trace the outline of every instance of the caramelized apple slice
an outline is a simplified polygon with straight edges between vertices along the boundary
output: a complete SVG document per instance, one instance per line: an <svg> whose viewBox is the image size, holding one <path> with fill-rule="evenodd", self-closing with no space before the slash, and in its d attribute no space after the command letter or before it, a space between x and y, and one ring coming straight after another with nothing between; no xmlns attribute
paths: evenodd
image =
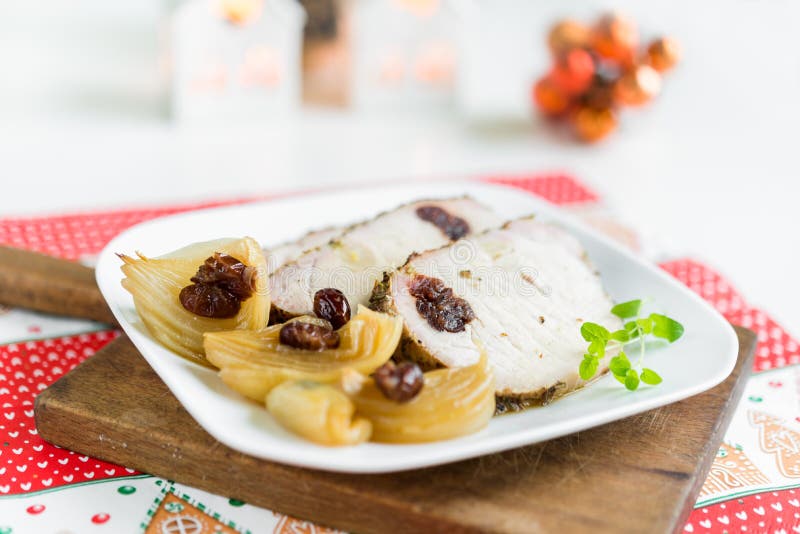
<svg viewBox="0 0 800 534"><path fill-rule="evenodd" d="M185 357L207 365L204 357L203 333L241 329L260 329L266 325L269 317L270 301L266 276L266 263L259 245L254 239L248 237L240 239L223 239L193 244L163 256L151 259L137 252L138 258L120 255L124 263L121 268L126 277L121 283L133 296L135 307L142 321L153 336L168 348ZM191 279L199 274L198 269L210 263L228 262L218 270L228 269L232 271L221 273L229 278L217 284L213 281L196 284Z"/></svg>
<svg viewBox="0 0 800 534"><path fill-rule="evenodd" d="M266 399L267 409L280 424L294 433L314 442L330 446L353 445L365 442L370 437L372 426L368 420L354 416L355 407L350 399L341 391L330 385L306 380L291 380L278 385L269 392Z"/></svg>
<svg viewBox="0 0 800 534"><path fill-rule="evenodd" d="M365 374L369 374L388 360L395 351L402 332L402 319L370 310L360 305L357 314L337 332L340 340L337 348L317 351L294 348L280 343L280 331L286 324L270 326L259 331L237 331L209 333L205 335L205 350L208 360L220 369L220 377L231 388L252 399L262 403L271 389L280 383L289 380L308 380L323 383L337 382L345 368L350 368ZM321 319L303 316L291 320L320 325Z"/></svg>
<svg viewBox="0 0 800 534"><path fill-rule="evenodd" d="M424 387L410 402L402 403L387 399L373 381L367 381L360 390L351 397L356 407L357 414L366 418L372 423L373 430L371 439L378 442L397 443L427 442L448 439L473 433L485 427L495 410L494 380L489 367L484 353L476 364L465 367L433 370L424 374Z"/></svg>

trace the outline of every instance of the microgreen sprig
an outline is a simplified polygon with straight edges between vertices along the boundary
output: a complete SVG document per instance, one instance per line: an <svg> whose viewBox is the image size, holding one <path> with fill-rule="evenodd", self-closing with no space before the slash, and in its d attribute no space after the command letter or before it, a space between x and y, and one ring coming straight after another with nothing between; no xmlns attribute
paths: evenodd
<svg viewBox="0 0 800 534"><path fill-rule="evenodd" d="M684 332L683 326L677 321L665 315L653 313L646 317L640 317L641 299L616 304L611 310L613 314L626 321L622 329L612 332L601 325L590 322L583 323L580 330L582 337L590 344L579 367L579 375L584 380L588 380L595 376L600 363L609 347L622 346L638 340L639 344L639 355L635 363L631 362L623 349L609 361L609 369L614 377L629 390L636 390L641 382L654 386L662 382L662 378L654 370L642 367L645 351L645 338L649 335L672 343L680 338Z"/></svg>

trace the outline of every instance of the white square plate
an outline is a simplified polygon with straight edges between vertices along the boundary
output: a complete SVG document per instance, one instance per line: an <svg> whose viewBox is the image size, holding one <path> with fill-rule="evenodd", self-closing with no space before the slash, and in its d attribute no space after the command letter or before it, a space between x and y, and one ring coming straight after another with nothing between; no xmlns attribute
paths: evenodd
<svg viewBox="0 0 800 534"><path fill-rule="evenodd" d="M358 473L389 472L435 465L483 455L558 437L674 402L709 389L727 377L735 365L738 343L733 329L711 306L664 272L538 198L517 189L471 182L447 182L345 190L193 212L157 219L132 227L112 240L101 253L96 269L98 285L120 324L141 353L195 420L217 440L243 453L270 460L309 468ZM121 287L122 274L116 252L131 254L137 250L154 257L193 242L223 237L253 236L266 247L292 239L310 229L344 224L374 216L381 211L415 199L455 196L468 194L490 206L509 219L532 213L564 226L580 239L602 276L605 287L615 301L651 297L655 307L684 323L685 335L676 344L654 351L648 357L648 366L657 370L664 380L658 387L643 387L632 394L607 375L586 388L544 407L494 418L485 430L462 438L426 444L392 445L369 443L352 447L328 448L300 439L279 426L262 406L247 400L224 385L212 371L177 356L152 339L137 316L131 296Z"/></svg>

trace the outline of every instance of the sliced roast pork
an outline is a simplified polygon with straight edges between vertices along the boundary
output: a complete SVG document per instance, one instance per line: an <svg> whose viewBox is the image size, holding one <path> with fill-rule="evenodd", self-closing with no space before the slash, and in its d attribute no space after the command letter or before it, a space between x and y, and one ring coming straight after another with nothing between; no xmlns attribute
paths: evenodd
<svg viewBox="0 0 800 534"><path fill-rule="evenodd" d="M458 367L474 363L479 357L477 346L484 345L495 376L497 395L511 406L520 402L546 402L581 385L578 370L587 346L579 332L583 320L599 323L613 330L621 327L621 321L609 312L613 305L579 242L563 229L528 218L509 222L501 228L463 239L439 249L415 255L403 266L376 285L371 304L373 308L403 316L405 324L403 341L398 349L402 355L430 366ZM604 373L612 351L599 369Z"/></svg>
<svg viewBox="0 0 800 534"><path fill-rule="evenodd" d="M336 288L344 293L353 309L359 304L367 304L375 282L381 280L385 271L392 271L405 262L410 254L440 247L452 241L502 224L502 219L488 208L472 199L464 198L416 201L381 214L373 219L349 227L339 236L277 269L270 278L270 287L274 317L280 319L313 313L313 298L316 291L328 287Z"/></svg>
<svg viewBox="0 0 800 534"><path fill-rule="evenodd" d="M329 227L323 229L311 231L305 234L295 241L287 242L265 250L265 255L267 259L267 265L269 275L282 266L300 257L304 252L318 247L328 242L342 233L344 229L340 227Z"/></svg>

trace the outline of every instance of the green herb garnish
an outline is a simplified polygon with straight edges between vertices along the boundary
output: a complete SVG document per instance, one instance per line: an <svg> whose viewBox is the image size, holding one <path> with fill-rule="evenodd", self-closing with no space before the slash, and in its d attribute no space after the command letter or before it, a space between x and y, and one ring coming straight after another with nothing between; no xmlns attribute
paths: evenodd
<svg viewBox="0 0 800 534"><path fill-rule="evenodd" d="M637 390L641 382L654 386L662 382L662 378L652 369L642 367L645 351L646 336L650 335L672 343L683 335L685 329L679 322L665 315L653 313L643 318L639 316L642 301L638 299L615 305L611 310L613 314L626 321L622 329L612 332L601 325L589 322L583 323L580 330L582 336L589 344L579 368L580 377L584 380L590 380L596 374L600 361L604 356L608 347L622 346L638 340L639 346L639 356L635 364L631 362L623 350L609 361L609 368L613 376L629 390Z"/></svg>

